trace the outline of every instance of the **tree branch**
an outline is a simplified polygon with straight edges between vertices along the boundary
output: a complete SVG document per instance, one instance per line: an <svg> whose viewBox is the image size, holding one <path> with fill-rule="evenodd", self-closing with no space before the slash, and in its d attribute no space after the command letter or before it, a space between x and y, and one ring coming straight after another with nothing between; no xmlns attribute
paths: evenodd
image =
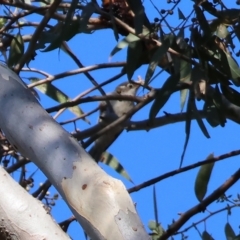
<svg viewBox="0 0 240 240"><path fill-rule="evenodd" d="M232 157L239 155L240 155L240 150L236 150L231 152L206 160L203 160L193 164L187 166L182 168L171 171L145 182L134 187L128 189L128 192L131 193L136 192L144 188L148 187L161 181L165 179L176 175L190 170L198 167L203 165L219 161Z"/></svg>
<svg viewBox="0 0 240 240"><path fill-rule="evenodd" d="M182 227L191 217L205 210L208 205L209 205L224 194L227 190L237 182L240 178L240 169L239 169L224 183L211 194L207 197L200 203L190 209L186 212L181 215L181 217L168 228L159 239L160 240L165 240L176 233L176 231Z"/></svg>

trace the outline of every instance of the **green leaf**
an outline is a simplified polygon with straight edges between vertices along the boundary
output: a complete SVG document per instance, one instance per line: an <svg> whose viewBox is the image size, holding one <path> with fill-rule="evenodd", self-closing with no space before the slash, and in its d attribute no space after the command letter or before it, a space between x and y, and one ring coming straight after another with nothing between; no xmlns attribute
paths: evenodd
<svg viewBox="0 0 240 240"><path fill-rule="evenodd" d="M145 13L145 10L142 4L142 1L140 0L128 0L128 3L130 7L134 14L134 27L137 35L142 33L143 31L143 25L145 25L149 30L151 29L151 25Z"/></svg>
<svg viewBox="0 0 240 240"><path fill-rule="evenodd" d="M230 224L228 223L227 222L224 229L225 231L225 235L227 240L234 240L236 236Z"/></svg>
<svg viewBox="0 0 240 240"><path fill-rule="evenodd" d="M173 92L176 85L179 81L179 76L173 75L171 75L165 82L162 87L162 88L158 90L155 100L150 110L149 117L150 122L153 121L158 113L165 104L170 97Z"/></svg>
<svg viewBox="0 0 240 240"><path fill-rule="evenodd" d="M161 237L165 231L161 225L161 224L152 220L151 219L148 223L148 226L149 228L152 232L152 240L156 240L160 238L158 237Z"/></svg>
<svg viewBox="0 0 240 240"><path fill-rule="evenodd" d="M202 240L214 240L210 234L206 231L205 230L202 234Z"/></svg>
<svg viewBox="0 0 240 240"><path fill-rule="evenodd" d="M154 212L155 220L158 224L159 221L158 220L158 213L157 202L156 189L154 184L153 189L153 199L154 203L153 201L154 207Z"/></svg>
<svg viewBox="0 0 240 240"><path fill-rule="evenodd" d="M216 34L219 38L225 39L229 34L227 27L223 24L221 24L217 27Z"/></svg>
<svg viewBox="0 0 240 240"><path fill-rule="evenodd" d="M56 48L60 48L62 44L63 41L68 41L72 38L77 34L79 33L80 21L72 21L68 26L63 28L63 24L62 27L62 28L58 34L54 33L52 33L52 40L47 48L41 51L43 52L47 52L55 50ZM48 38L47 40L49 40Z"/></svg>
<svg viewBox="0 0 240 240"><path fill-rule="evenodd" d="M81 31L84 31L82 32L86 31L88 22L91 16L95 11L95 7L93 2L88 2L90 3L87 3L85 7L83 9L81 15L81 28L80 26Z"/></svg>
<svg viewBox="0 0 240 240"><path fill-rule="evenodd" d="M111 58L114 55L119 51L123 49L128 46L129 46L129 44L133 42L141 40L140 39L140 38L130 33L129 35L119 42L115 48L111 51L110 56Z"/></svg>
<svg viewBox="0 0 240 240"><path fill-rule="evenodd" d="M180 60L180 82L189 82L191 81L192 69L192 64L184 60ZM188 89L184 89L180 91L180 108L182 112L184 107L184 106L186 102L187 97ZM187 57L191 58L191 52L189 48L188 48L184 51L184 55L189 56Z"/></svg>
<svg viewBox="0 0 240 240"><path fill-rule="evenodd" d="M128 80L132 80L131 79L136 69L140 66L141 58L143 51L143 46L141 41L134 41L136 42L131 42L128 47L127 54L127 59L126 70L128 78Z"/></svg>
<svg viewBox="0 0 240 240"><path fill-rule="evenodd" d="M207 20L203 12L199 6L195 5L194 9L195 7L196 16L198 20L198 22L203 32L206 37L211 36L211 29Z"/></svg>
<svg viewBox="0 0 240 240"><path fill-rule="evenodd" d="M169 38L166 38L166 39L162 41L162 45L156 49L154 54L153 55L151 59L146 73L145 80L145 85L148 85L149 82L154 73L157 66L164 55L168 50L171 44Z"/></svg>
<svg viewBox="0 0 240 240"><path fill-rule="evenodd" d="M222 23L226 24L229 25L227 24L232 24L236 23L239 19L240 11L239 9L234 9L234 8L232 9L227 9L222 11L218 11L217 14Z"/></svg>
<svg viewBox="0 0 240 240"><path fill-rule="evenodd" d="M240 234L238 235L233 239L236 240L240 240Z"/></svg>
<svg viewBox="0 0 240 240"><path fill-rule="evenodd" d="M240 93L232 88L228 86L221 84L221 89L223 94L226 98L227 100L236 105L240 107Z"/></svg>
<svg viewBox="0 0 240 240"><path fill-rule="evenodd" d="M101 156L101 162L102 162L107 165L113 169L118 173L123 176L123 177L131 182L133 182L130 177L129 175L123 167L119 162L116 157L114 157L111 153L107 152L104 152Z"/></svg>
<svg viewBox="0 0 240 240"><path fill-rule="evenodd" d="M197 198L199 201L200 202L202 201L206 194L208 185L211 175L214 166L214 162L212 163L206 164L201 166L197 175L195 182L195 194ZM215 156L212 154L210 154L207 158L206 160L213 158Z"/></svg>
<svg viewBox="0 0 240 240"><path fill-rule="evenodd" d="M184 20L186 20L186 18L180 9L178 7L178 18Z"/></svg>
<svg viewBox="0 0 240 240"><path fill-rule="evenodd" d="M213 127L217 127L220 123L218 113L218 111L215 105L213 104L208 103L210 102L205 102L203 109L207 114L206 119L209 124Z"/></svg>
<svg viewBox="0 0 240 240"><path fill-rule="evenodd" d="M240 86L240 70L238 65L235 59L233 59L231 55L227 53L226 54L227 61L230 69L231 78L233 81L233 82L236 86Z"/></svg>
<svg viewBox="0 0 240 240"><path fill-rule="evenodd" d="M158 223L156 221L150 220L148 223L148 228L153 231L158 227Z"/></svg>
<svg viewBox="0 0 240 240"><path fill-rule="evenodd" d="M191 124L192 111L191 104L191 99L193 98L192 93L193 92L190 92L188 101L187 110L186 119L185 128L185 132L186 136L184 145L182 155L181 154L180 167L178 168L181 168L183 163L184 158L186 151L190 136Z"/></svg>
<svg viewBox="0 0 240 240"><path fill-rule="evenodd" d="M210 136L204 124L197 108L195 102L195 101L194 99L192 104L193 114L196 118L198 124L201 130L205 136L206 138L210 138Z"/></svg>
<svg viewBox="0 0 240 240"><path fill-rule="evenodd" d="M60 103L64 103L71 100L68 96L56 87L50 83L45 83L47 84L43 84L36 86L37 89L44 94L45 94L52 99ZM84 113L79 106L76 106L72 107L67 108L74 114L78 117L81 117ZM33 83L38 81L40 79L33 78L29 78L29 80ZM84 119L87 123L91 123L85 117Z"/></svg>
<svg viewBox="0 0 240 240"><path fill-rule="evenodd" d="M10 48L9 52L8 63L7 63L9 67L11 67L17 64L23 55L24 53L24 42L22 37L21 34L16 34L18 35L15 35L11 42Z"/></svg>
<svg viewBox="0 0 240 240"><path fill-rule="evenodd" d="M2 18L0 18L0 29L6 24L7 20L8 19Z"/></svg>

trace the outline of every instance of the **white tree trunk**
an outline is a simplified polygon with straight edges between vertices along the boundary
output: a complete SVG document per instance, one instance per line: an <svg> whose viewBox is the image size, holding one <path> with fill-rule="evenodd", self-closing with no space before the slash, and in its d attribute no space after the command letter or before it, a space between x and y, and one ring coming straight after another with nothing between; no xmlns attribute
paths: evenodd
<svg viewBox="0 0 240 240"><path fill-rule="evenodd" d="M122 239L133 240L150 239L142 225L133 203L122 182L109 176L96 164L75 139L48 115L31 93L24 85L19 77L5 66L0 65L0 127L4 132L7 138L20 153L27 157L37 165L49 179L56 188L71 209L73 213L88 235L93 239L101 239L118 240Z"/></svg>
<svg viewBox="0 0 240 240"><path fill-rule="evenodd" d="M70 238L67 234L63 232L59 225L53 220L51 216L44 208L43 204L39 201L31 196L28 192L17 183L12 178L1 166L0 168L0 235L0 239L32 240L51 240L55 239L62 240L70 240Z"/></svg>

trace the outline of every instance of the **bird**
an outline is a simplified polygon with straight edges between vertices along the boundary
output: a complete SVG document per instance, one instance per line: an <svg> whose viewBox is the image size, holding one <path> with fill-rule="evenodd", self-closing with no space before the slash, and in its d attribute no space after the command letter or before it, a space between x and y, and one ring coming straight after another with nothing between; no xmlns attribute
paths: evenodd
<svg viewBox="0 0 240 240"><path fill-rule="evenodd" d="M116 100L111 100L107 103L106 101L101 101L99 106L100 112L98 122L105 127L113 122L117 119L121 117L132 109L135 105L134 101ZM97 162L101 161L101 156L104 151L106 151L122 132L124 128L125 123L131 119L127 119L127 120L109 131L105 133L97 139L92 147L89 151L89 153L93 159ZM135 82L124 82L117 86L115 90L111 93L107 93L107 95L125 95L136 96L138 90L140 86L139 82Z"/></svg>

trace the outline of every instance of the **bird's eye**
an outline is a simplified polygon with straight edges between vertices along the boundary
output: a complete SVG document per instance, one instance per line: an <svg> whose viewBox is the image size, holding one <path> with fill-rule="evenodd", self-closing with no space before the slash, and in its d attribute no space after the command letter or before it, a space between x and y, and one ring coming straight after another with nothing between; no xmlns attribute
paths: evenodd
<svg viewBox="0 0 240 240"><path fill-rule="evenodd" d="M128 84L128 87L131 88L134 86L132 84Z"/></svg>

